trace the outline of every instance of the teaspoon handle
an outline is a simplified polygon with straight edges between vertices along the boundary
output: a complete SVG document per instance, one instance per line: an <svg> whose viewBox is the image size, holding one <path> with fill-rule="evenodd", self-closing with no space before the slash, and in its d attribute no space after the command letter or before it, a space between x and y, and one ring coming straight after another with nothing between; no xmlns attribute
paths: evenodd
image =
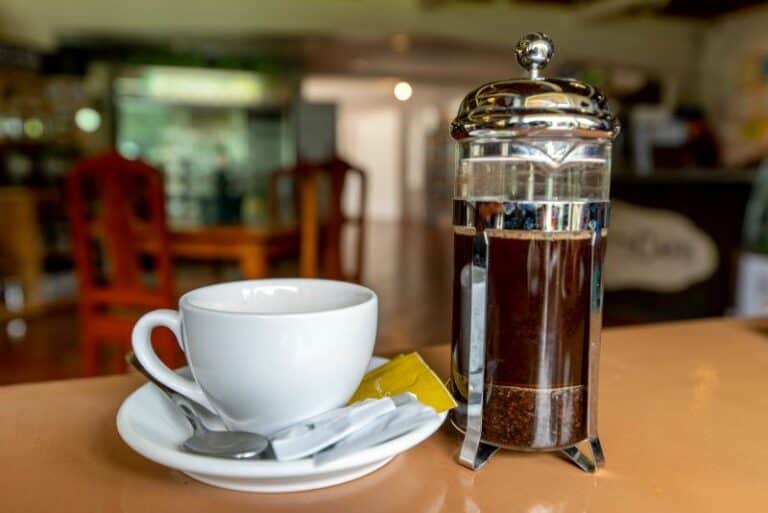
<svg viewBox="0 0 768 513"><path fill-rule="evenodd" d="M196 411L194 403L187 398L176 392L160 382L145 369L138 360L132 351L126 355L126 361L151 382L157 386L182 412L193 427L194 432L207 431L207 429L201 421L199 416Z"/></svg>

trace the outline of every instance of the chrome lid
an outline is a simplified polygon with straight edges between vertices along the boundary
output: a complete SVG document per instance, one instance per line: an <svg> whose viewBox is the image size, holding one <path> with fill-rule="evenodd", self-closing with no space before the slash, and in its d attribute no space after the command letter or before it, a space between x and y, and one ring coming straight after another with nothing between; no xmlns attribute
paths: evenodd
<svg viewBox="0 0 768 513"><path fill-rule="evenodd" d="M519 64L531 73L529 78L510 79L488 83L472 91L463 99L456 117L450 125L451 135L458 140L479 137L568 136L614 139L618 134L620 129L619 122L607 107L605 95L595 87L575 79L542 77L541 72L551 60L554 53L554 46L550 38L542 33L531 33L520 39L515 51Z"/></svg>

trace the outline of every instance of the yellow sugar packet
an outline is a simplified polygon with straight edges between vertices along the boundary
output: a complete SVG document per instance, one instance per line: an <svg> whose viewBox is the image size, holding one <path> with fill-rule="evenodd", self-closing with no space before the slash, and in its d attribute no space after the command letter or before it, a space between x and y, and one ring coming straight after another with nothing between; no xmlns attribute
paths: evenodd
<svg viewBox="0 0 768 513"><path fill-rule="evenodd" d="M420 402L431 407L436 411L440 412L454 408L458 405L448 390L435 373L431 370L418 353L414 352L394 358L385 364L370 371L365 375L349 404L366 399L395 396L405 392L413 393Z"/></svg>

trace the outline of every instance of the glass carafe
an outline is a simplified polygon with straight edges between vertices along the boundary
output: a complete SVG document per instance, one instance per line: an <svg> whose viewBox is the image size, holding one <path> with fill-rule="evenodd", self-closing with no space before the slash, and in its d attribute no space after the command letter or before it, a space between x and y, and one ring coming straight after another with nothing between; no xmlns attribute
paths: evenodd
<svg viewBox="0 0 768 513"><path fill-rule="evenodd" d="M539 73L553 55L552 43L544 34L530 34L518 44L518 60L532 72L529 78L496 82L482 86L466 96L450 129L458 144L458 166L455 174L452 357L452 390L460 406L451 414L454 425L466 435L459 459L476 469L495 448L535 451L562 450L587 471L603 462L596 424L596 386L602 311L602 267L608 232L611 141L618 132L618 124L606 107L604 95L590 86L571 79L543 79ZM589 439L595 460L591 462L574 446Z"/></svg>

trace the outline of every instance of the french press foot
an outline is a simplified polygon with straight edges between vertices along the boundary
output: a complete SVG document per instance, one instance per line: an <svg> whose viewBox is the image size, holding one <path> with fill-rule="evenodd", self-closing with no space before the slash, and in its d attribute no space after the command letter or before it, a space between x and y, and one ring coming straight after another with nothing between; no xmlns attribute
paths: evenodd
<svg viewBox="0 0 768 513"><path fill-rule="evenodd" d="M590 473L595 473L597 468L604 466L605 459L601 443L598 437L588 438L588 444L592 453L592 458L591 460L575 446L567 447L560 452L579 468L585 472Z"/></svg>
<svg viewBox="0 0 768 513"><path fill-rule="evenodd" d="M588 439L588 445L592 454L592 458L587 457L578 447L574 445L561 450L561 454L584 472L589 473L595 473L597 469L603 467L605 463L605 458L601 443L598 437L593 437ZM458 459L462 465L473 470L479 470L499 449L498 447L479 441L475 443L470 439L468 444L465 436L465 442L461 448Z"/></svg>
<svg viewBox="0 0 768 513"><path fill-rule="evenodd" d="M478 470L500 449L492 445L480 442L475 451L466 451L463 446L459 456L459 462L464 466L473 470Z"/></svg>

